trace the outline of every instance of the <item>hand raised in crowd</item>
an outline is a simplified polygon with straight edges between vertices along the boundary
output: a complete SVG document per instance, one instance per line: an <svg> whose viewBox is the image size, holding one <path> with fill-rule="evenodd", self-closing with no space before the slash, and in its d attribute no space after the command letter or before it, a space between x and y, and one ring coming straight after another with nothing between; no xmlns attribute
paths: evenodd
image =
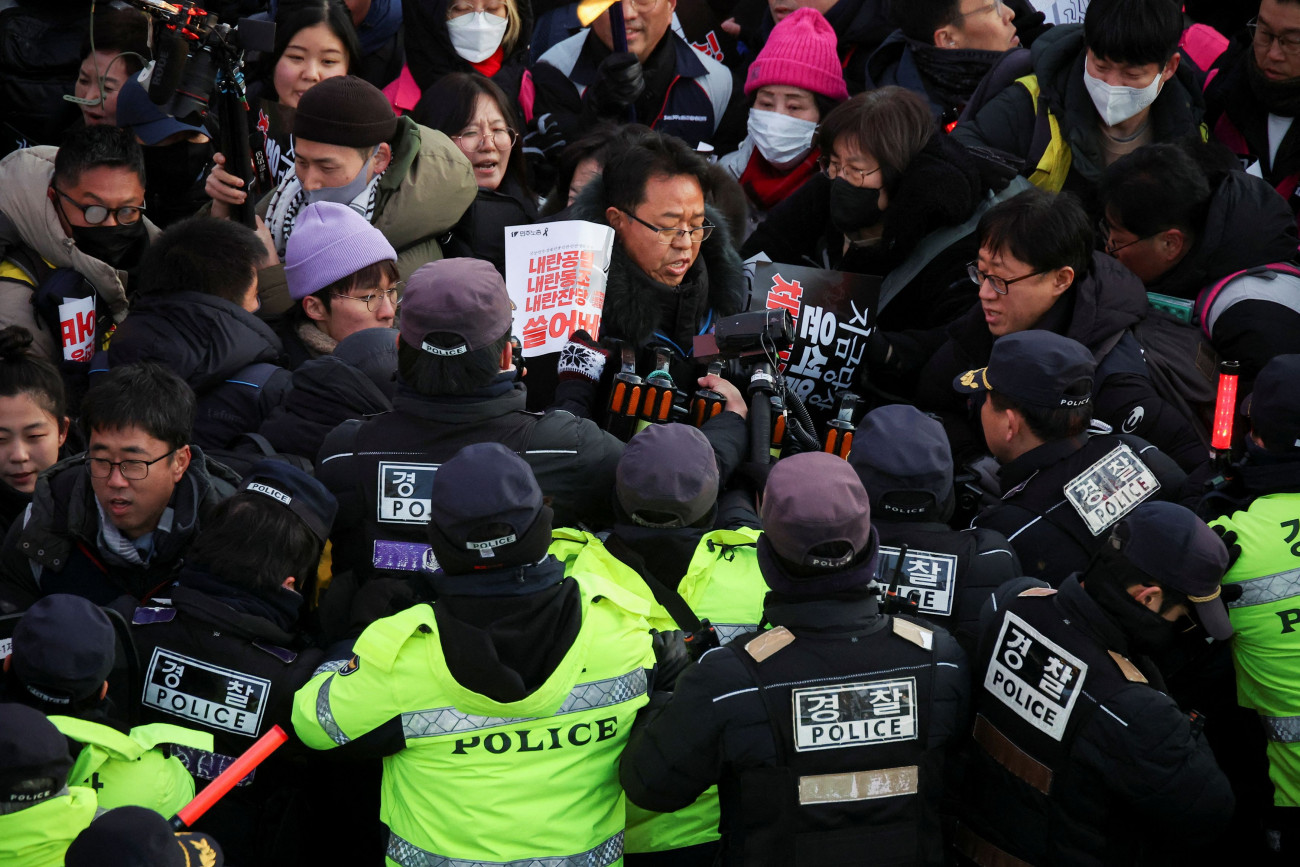
<svg viewBox="0 0 1300 867"><path fill-rule="evenodd" d="M229 172L224 168L226 160L223 154L217 153L213 156L214 164L205 182L205 192L212 200L212 216L227 219L231 217L233 207L243 204L248 194L243 189L245 182Z"/></svg>
<svg viewBox="0 0 1300 867"><path fill-rule="evenodd" d="M722 395L725 399L724 410L736 413L743 419L747 419L748 409L748 404L735 385L720 376L713 374L698 378L697 382L700 386L714 391Z"/></svg>
<svg viewBox="0 0 1300 867"><path fill-rule="evenodd" d="M636 55L630 52L617 52L611 54L600 63L597 72L597 78L588 91L587 98L593 109L600 115L613 115L621 112L641 96L646 87L643 68Z"/></svg>

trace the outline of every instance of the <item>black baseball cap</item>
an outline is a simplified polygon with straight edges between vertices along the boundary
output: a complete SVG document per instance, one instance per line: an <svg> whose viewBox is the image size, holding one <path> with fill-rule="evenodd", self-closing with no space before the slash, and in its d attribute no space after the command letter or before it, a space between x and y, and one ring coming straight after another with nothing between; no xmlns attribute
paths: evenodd
<svg viewBox="0 0 1300 867"><path fill-rule="evenodd" d="M499 272L487 261L469 258L448 258L425 264L410 276L403 294L399 329L402 341L411 347L439 357L453 357L487 347L508 333L512 325L512 306L505 284ZM460 341L448 346L440 346L426 339L433 333L447 333L459 337Z"/></svg>
<svg viewBox="0 0 1300 867"><path fill-rule="evenodd" d="M1277 355L1264 365L1257 377L1252 391L1242 404L1243 413L1251 419L1252 428L1267 450L1282 452L1300 449L1300 354Z"/></svg>
<svg viewBox="0 0 1300 867"><path fill-rule="evenodd" d="M1091 391L1082 395L1069 395L1068 390L1083 380L1092 381L1097 366L1090 351L1075 340L1044 330L1031 330L1006 335L995 341L987 367L967 371L954 379L953 388L960 393L971 394L986 391L995 391L1022 404L1044 408L1080 407L1091 402Z"/></svg>
<svg viewBox="0 0 1300 867"><path fill-rule="evenodd" d="M949 441L941 423L911 405L893 404L877 408L864 417L855 434L848 460L860 478L876 513L885 520L914 520L921 516L934 516L953 496L953 462Z"/></svg>
<svg viewBox="0 0 1300 867"><path fill-rule="evenodd" d="M625 448L616 469L616 496L621 508L634 523L642 526L662 528L689 527L711 512L718 495L719 474L714 451L707 438L696 427L674 423L665 425L652 425L632 438Z"/></svg>
<svg viewBox="0 0 1300 867"><path fill-rule="evenodd" d="M43 702L57 706L68 706L92 697L101 689L114 664L116 641L114 629L106 614L97 606L83 597L67 594L51 594L40 599L23 614L13 632L11 670L26 691Z"/></svg>
<svg viewBox="0 0 1300 867"><path fill-rule="evenodd" d="M546 506L532 470L522 458L500 443L480 443L466 446L436 470L431 487L429 542L441 568L446 574L456 575L532 565L546 557L550 543L552 523L551 507Z"/></svg>
<svg viewBox="0 0 1300 867"><path fill-rule="evenodd" d="M103 813L78 835L65 853L65 867L221 867L225 863L220 845L209 835L192 831L174 832L166 819L155 811L139 806L123 806Z"/></svg>
<svg viewBox="0 0 1300 867"><path fill-rule="evenodd" d="M67 739L40 711L19 703L0 703L0 803L8 807L23 804L35 804L54 796L65 787L73 761Z"/></svg>
<svg viewBox="0 0 1300 867"><path fill-rule="evenodd" d="M1182 593L1193 603L1196 617L1208 634L1217 640L1227 640L1234 632L1221 596L1221 580L1228 567L1228 553L1222 540L1208 525L1187 508L1172 503L1156 501L1143 503L1118 523L1111 533L1110 543L1126 562L1159 584Z"/></svg>
<svg viewBox="0 0 1300 867"><path fill-rule="evenodd" d="M259 493L282 504L300 518L312 531L323 544L328 538L339 507L336 498L321 482L302 470L282 461L264 460L256 464L240 483L239 490Z"/></svg>

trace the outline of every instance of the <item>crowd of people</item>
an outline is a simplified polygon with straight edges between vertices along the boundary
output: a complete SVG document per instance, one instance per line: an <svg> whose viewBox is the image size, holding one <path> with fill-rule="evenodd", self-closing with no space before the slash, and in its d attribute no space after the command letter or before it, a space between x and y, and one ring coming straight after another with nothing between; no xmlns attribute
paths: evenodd
<svg viewBox="0 0 1300 867"><path fill-rule="evenodd" d="M1089 0L1071 13L1038 0L583 0L216 0L210 3L0 1L0 864L141 867L831 865L1290 864L1300 851L1300 113L1300 1ZM560 352L531 353L507 282L508 227L591 222L613 237L595 333L569 327ZM837 341L834 310L771 300L757 276L768 262L823 272L864 316L861 341ZM819 335L838 413L803 399L791 376L810 363L778 351Z"/></svg>

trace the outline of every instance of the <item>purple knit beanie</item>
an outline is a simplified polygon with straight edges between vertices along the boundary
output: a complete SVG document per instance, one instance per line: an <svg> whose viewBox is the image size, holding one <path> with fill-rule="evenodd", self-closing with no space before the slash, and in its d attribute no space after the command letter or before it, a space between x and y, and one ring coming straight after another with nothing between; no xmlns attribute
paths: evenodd
<svg viewBox="0 0 1300 867"><path fill-rule="evenodd" d="M835 32L821 13L806 7L795 10L773 28L765 45L749 68L744 90L747 97L762 86L781 85L802 88L839 101L847 100L848 94L836 49L837 39Z"/></svg>
<svg viewBox="0 0 1300 867"><path fill-rule="evenodd" d="M397 261L397 254L385 236L349 206L328 202L308 204L298 215L286 245L285 260L285 275L291 299L298 301L370 265L383 261Z"/></svg>

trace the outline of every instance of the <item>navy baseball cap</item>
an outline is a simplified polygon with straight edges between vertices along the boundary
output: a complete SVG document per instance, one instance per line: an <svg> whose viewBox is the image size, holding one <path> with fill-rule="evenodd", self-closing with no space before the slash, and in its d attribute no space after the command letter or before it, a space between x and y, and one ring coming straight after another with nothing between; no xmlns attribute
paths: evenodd
<svg viewBox="0 0 1300 867"><path fill-rule="evenodd" d="M855 434L848 460L862 482L873 508L886 520L906 520L932 516L954 496L953 463L949 441L941 423L911 405L894 404L877 408L864 417Z"/></svg>
<svg viewBox="0 0 1300 867"><path fill-rule="evenodd" d="M190 831L174 832L169 822L157 812L141 806L124 806L104 812L76 837L65 854L65 867L221 867L225 863L220 845L209 835Z"/></svg>
<svg viewBox="0 0 1300 867"><path fill-rule="evenodd" d="M840 457L821 452L806 452L777 461L767 478L761 509L763 532L757 548L760 569L772 590L793 595L821 595L868 584L874 575L874 551L877 545L867 493L853 468ZM862 563L862 555L870 553L866 563Z"/></svg>
<svg viewBox="0 0 1300 867"><path fill-rule="evenodd" d="M256 464L240 483L238 491L249 491L261 494L287 507L307 525L323 544L328 538L338 509L337 500L324 484L305 472L283 461L264 460Z"/></svg>
<svg viewBox="0 0 1300 867"><path fill-rule="evenodd" d="M1045 330L1031 330L1005 335L994 342L987 367L967 371L954 379L953 388L960 393L971 394L986 391L995 391L1020 403L1043 408L1080 407L1091 402L1091 391L1082 395L1071 395L1066 392L1082 380L1092 381L1097 366L1091 352L1081 344L1069 338Z"/></svg>
<svg viewBox="0 0 1300 867"><path fill-rule="evenodd" d="M469 258L448 258L425 264L412 274L403 293L400 326L401 339L409 346L438 357L453 357L487 347L508 333L512 326L512 307L505 283L499 272L487 261ZM460 340L444 347L427 339L431 333L454 334Z"/></svg>
<svg viewBox="0 0 1300 867"><path fill-rule="evenodd" d="M102 610L84 597L67 594L52 594L37 600L19 620L12 637L12 671L27 692L44 702L58 706L68 706L93 696L100 690L112 669L115 655L116 639L112 624Z"/></svg>
<svg viewBox="0 0 1300 867"><path fill-rule="evenodd" d="M1216 640L1228 640L1234 632L1221 596L1221 580L1228 567L1229 555L1223 542L1215 532L1189 509L1173 503L1156 501L1143 503L1118 523L1112 532L1110 542L1124 560L1157 583L1180 592L1193 603L1196 617L1208 634Z"/></svg>
<svg viewBox="0 0 1300 867"><path fill-rule="evenodd" d="M1243 413L1251 419L1252 429L1269 451L1292 451L1300 448L1300 354L1277 355L1264 365L1257 377L1252 391L1242 404Z"/></svg>
<svg viewBox="0 0 1300 867"><path fill-rule="evenodd" d="M19 804L33 805L56 795L64 788L73 762L67 739L40 711L19 703L0 703L0 803L9 808Z"/></svg>
<svg viewBox="0 0 1300 867"><path fill-rule="evenodd" d="M167 114L148 98L145 85L135 76L124 83L119 93L116 108L116 125L129 130L147 146L152 146L177 133L209 135L203 125L187 124Z"/></svg>
<svg viewBox="0 0 1300 867"><path fill-rule="evenodd" d="M634 523L645 527L670 528L691 526L710 513L716 501L719 487L719 474L714 451L707 438L696 427L675 423L664 425L652 425L632 438L625 448L616 469L616 496L621 508Z"/></svg>
<svg viewBox="0 0 1300 867"><path fill-rule="evenodd" d="M532 565L546 557L551 538L552 514L543 497L530 466L514 452L499 443L477 443L464 448L436 470L431 487L429 542L443 572L454 575Z"/></svg>

